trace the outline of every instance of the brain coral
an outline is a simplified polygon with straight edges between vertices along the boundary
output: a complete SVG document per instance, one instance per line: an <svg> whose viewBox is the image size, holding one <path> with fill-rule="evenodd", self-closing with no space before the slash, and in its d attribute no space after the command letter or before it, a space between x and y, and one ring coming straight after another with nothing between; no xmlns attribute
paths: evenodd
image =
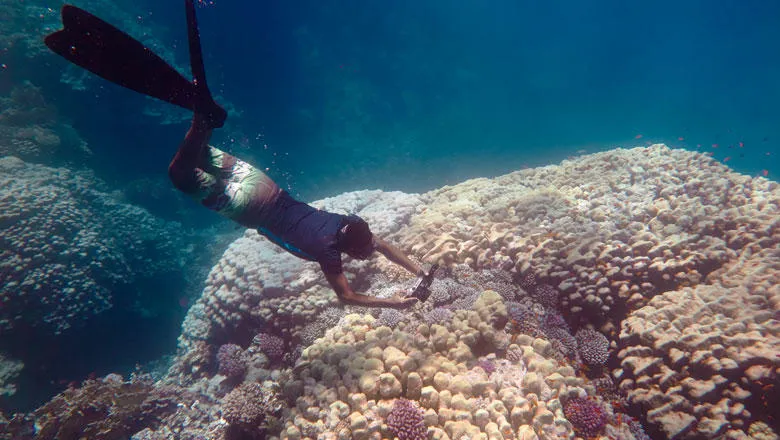
<svg viewBox="0 0 780 440"><path fill-rule="evenodd" d="M14 157L0 158L0 251L0 272L4 275L0 287L0 330L9 331L20 323L58 333L111 307L113 291L134 282L170 275L180 278L186 252L183 244L184 236L175 224L164 222L138 207L124 203L108 192L102 183L90 175L57 168L28 164ZM137 292L141 303L143 292Z"/></svg>

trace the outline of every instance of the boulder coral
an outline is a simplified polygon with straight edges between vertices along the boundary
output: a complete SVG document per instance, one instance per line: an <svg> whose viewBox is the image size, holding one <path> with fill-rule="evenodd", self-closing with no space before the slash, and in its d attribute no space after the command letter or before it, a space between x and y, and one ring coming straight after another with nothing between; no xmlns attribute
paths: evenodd
<svg viewBox="0 0 780 440"><path fill-rule="evenodd" d="M481 178L446 187L421 195L422 203L408 225L394 236L405 249L427 261L450 263L463 262L478 268L509 262L519 278L555 285L561 292L561 302L571 315L585 314L588 322L605 321L614 324L616 305L627 303L631 308L641 307L654 296L681 286L699 284L710 273L736 257L745 246L770 234L778 216L776 183L731 172L727 167L702 154L683 150L673 150L663 145L653 145L645 148L617 149L564 161L559 165L522 170L491 179Z"/></svg>
<svg viewBox="0 0 780 440"><path fill-rule="evenodd" d="M0 329L7 334L19 324L40 328L52 333L59 333L112 307L112 292L131 283L168 275L181 276L187 252L182 250L185 237L175 224L158 219L140 207L125 203L107 190L104 184L88 173L30 164L14 157L2 157L0 161L0 254L0 271L4 275L0 287Z"/></svg>
<svg viewBox="0 0 780 440"><path fill-rule="evenodd" d="M393 412L399 404L405 408L410 404L396 402L405 399L419 406L427 431L427 438L454 439L467 435L476 438L505 438L523 433L541 436L559 435L564 438L573 436L571 425L564 417L558 398L585 395L581 380L570 366L560 366L551 357L550 343L526 337L514 349L523 352L517 364L504 360L495 360L496 369L489 375L480 367L468 368L478 362L480 352L497 353L510 348L509 341L501 337L506 320L506 308L501 297L496 292L486 291L479 296L472 310L456 310L451 321L437 324L420 324L415 328L391 329L369 315L348 314L338 328L328 330L325 336L304 350L300 365L296 369L300 392L281 432L281 439L326 438L330 433L358 438L367 438L400 436L391 429ZM349 434L338 434L341 428Z"/></svg>
<svg viewBox="0 0 780 440"><path fill-rule="evenodd" d="M667 292L654 298L644 307L631 314L623 323L620 335L620 368L614 371L620 387L628 396L629 401L646 413L649 421L658 425L670 437L680 438L697 436L738 438L752 431L772 431L760 420L766 420L778 407L777 391L780 387L780 318L777 313L780 308L780 254L775 240L773 247L763 249L755 245L757 252L732 263L711 275L714 283Z"/></svg>

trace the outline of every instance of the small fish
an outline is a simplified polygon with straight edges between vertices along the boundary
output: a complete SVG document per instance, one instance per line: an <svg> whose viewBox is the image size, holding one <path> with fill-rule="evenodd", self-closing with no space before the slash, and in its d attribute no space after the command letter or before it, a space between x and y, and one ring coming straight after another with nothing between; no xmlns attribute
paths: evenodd
<svg viewBox="0 0 780 440"><path fill-rule="evenodd" d="M739 145L740 148L744 148L744 142L740 141L738 145Z"/></svg>
<svg viewBox="0 0 780 440"><path fill-rule="evenodd" d="M731 160L731 157L729 156L723 159L724 164L725 163L726 163Z"/></svg>
<svg viewBox="0 0 780 440"><path fill-rule="evenodd" d="M685 138L681 136L679 138L678 136L678 141L684 141Z"/></svg>
<svg viewBox="0 0 780 440"><path fill-rule="evenodd" d="M640 139L644 136L641 134L637 134L635 137L635 139Z"/></svg>
<svg viewBox="0 0 780 440"><path fill-rule="evenodd" d="M768 172L769 173L767 169L763 169L761 173L764 177L768 176Z"/></svg>
<svg viewBox="0 0 780 440"><path fill-rule="evenodd" d="M764 137L762 140L762 142L767 142L769 141L769 137Z"/></svg>
<svg viewBox="0 0 780 440"><path fill-rule="evenodd" d="M712 144L712 148L715 149L716 149L720 146L716 143L714 144Z"/></svg>

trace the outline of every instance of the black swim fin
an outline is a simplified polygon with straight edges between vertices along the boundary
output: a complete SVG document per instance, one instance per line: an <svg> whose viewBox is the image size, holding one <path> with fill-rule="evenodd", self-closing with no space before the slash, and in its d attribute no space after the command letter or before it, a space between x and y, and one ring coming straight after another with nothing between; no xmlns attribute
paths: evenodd
<svg viewBox="0 0 780 440"><path fill-rule="evenodd" d="M190 82L161 58L144 45L127 34L97 17L77 7L65 4L62 9L63 29L47 36L44 41L51 50L73 63L111 82L138 92L205 115L213 127L222 127L227 112L214 102L207 88L200 46L200 41L193 0L185 0L190 46L191 65L195 81Z"/></svg>

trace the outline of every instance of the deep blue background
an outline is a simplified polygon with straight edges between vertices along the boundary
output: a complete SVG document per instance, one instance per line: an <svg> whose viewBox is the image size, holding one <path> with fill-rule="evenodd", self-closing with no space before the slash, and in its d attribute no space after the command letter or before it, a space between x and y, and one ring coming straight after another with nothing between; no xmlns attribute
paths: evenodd
<svg viewBox="0 0 780 440"><path fill-rule="evenodd" d="M738 170L755 174L766 168L776 179L780 86L780 3L773 1L539 2L455 0L386 2L377 0L232 2L221 0L199 10L211 87L244 112L232 121L242 136L214 136L238 154L271 168L271 175L308 199L364 188L424 190L476 176L491 176L530 165L556 162L583 149L593 151L619 145L635 145L660 140L672 146L709 150ZM186 127L154 128L154 121L124 115L124 125L134 136L123 137L149 172L160 172ZM186 65L183 12L179 1L145 7L146 19L170 26L162 39L177 47L178 63ZM87 133L118 142L114 132L93 127ZM119 115L108 112L102 117L115 122ZM135 130L140 123L152 125L149 129ZM121 91L115 99L133 99Z"/></svg>

